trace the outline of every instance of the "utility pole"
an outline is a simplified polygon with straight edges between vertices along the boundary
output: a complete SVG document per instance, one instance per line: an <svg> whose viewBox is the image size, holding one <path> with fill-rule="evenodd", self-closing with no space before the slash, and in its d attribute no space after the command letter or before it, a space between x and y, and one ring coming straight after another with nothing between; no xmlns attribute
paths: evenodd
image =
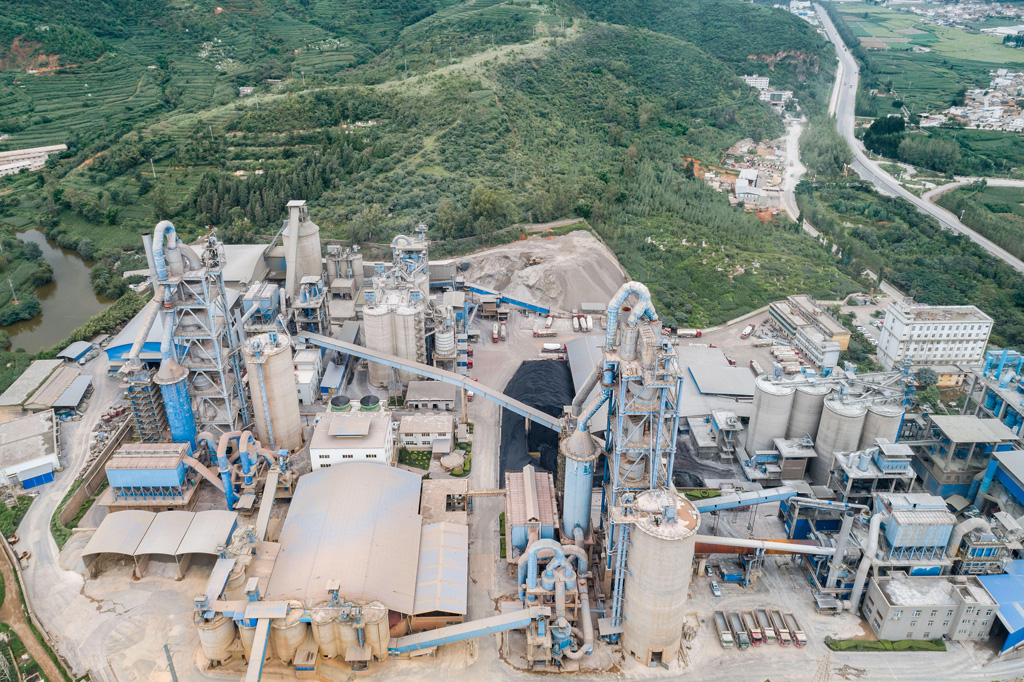
<svg viewBox="0 0 1024 682"><path fill-rule="evenodd" d="M18 300L17 295L10 277L8 277L9 284L12 292L12 301L15 305L19 305L20 301Z"/></svg>
<svg viewBox="0 0 1024 682"><path fill-rule="evenodd" d="M209 130L211 137L211 143L215 142L214 141L214 138L212 129L212 125L209 125Z"/></svg>
<svg viewBox="0 0 1024 682"><path fill-rule="evenodd" d="M151 163L151 169L153 174L154 180L156 177L155 166L152 158L150 159Z"/></svg>
<svg viewBox="0 0 1024 682"><path fill-rule="evenodd" d="M962 209L960 217L960 218L961 223L966 209Z"/></svg>

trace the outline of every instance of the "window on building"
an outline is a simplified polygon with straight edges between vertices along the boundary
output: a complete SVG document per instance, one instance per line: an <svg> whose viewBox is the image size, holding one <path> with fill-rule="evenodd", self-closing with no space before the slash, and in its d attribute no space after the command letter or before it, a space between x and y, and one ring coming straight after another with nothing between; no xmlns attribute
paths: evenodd
<svg viewBox="0 0 1024 682"><path fill-rule="evenodd" d="M915 620L916 621L911 621L910 625L912 626L910 627L916 627L917 625L917 621Z"/></svg>
<svg viewBox="0 0 1024 682"><path fill-rule="evenodd" d="M342 457L344 459L352 459L354 455L350 454L343 454Z"/></svg>
<svg viewBox="0 0 1024 682"><path fill-rule="evenodd" d="M983 620L982 623L983 626L987 626L989 624L989 620Z"/></svg>
<svg viewBox="0 0 1024 682"><path fill-rule="evenodd" d="M376 459L378 455L374 454L367 454L366 457L368 459Z"/></svg>
<svg viewBox="0 0 1024 682"><path fill-rule="evenodd" d="M919 610L914 610L912 613L913 618L914 617L920 617L922 612Z"/></svg>
<svg viewBox="0 0 1024 682"><path fill-rule="evenodd" d="M912 639L913 637L913 632L908 632L906 636L907 639Z"/></svg>
<svg viewBox="0 0 1024 682"><path fill-rule="evenodd" d="M992 609L988 609L985 613L986 616L991 616L993 612L993 610Z"/></svg>
<svg viewBox="0 0 1024 682"><path fill-rule="evenodd" d="M946 620L942 622L944 627L948 627L950 623L950 621Z"/></svg>
<svg viewBox="0 0 1024 682"><path fill-rule="evenodd" d="M948 610L947 613L947 617L952 617L954 612L952 611L954 610Z"/></svg>
<svg viewBox="0 0 1024 682"><path fill-rule="evenodd" d="M937 616L937 610L932 610L930 614L931 617L933 617Z"/></svg>
<svg viewBox="0 0 1024 682"><path fill-rule="evenodd" d="M929 632L925 632L922 638L926 640L927 640L931 639L931 633Z"/></svg>
<svg viewBox="0 0 1024 682"><path fill-rule="evenodd" d="M968 607L966 611L966 614L970 615L971 614L974 612L974 607Z"/></svg>
<svg viewBox="0 0 1024 682"><path fill-rule="evenodd" d="M896 610L892 612L891 619L896 620L901 618L902 616L902 610Z"/></svg>
<svg viewBox="0 0 1024 682"><path fill-rule="evenodd" d="M927 624L930 628L932 625L933 627L934 621L929 620L927 623Z"/></svg>

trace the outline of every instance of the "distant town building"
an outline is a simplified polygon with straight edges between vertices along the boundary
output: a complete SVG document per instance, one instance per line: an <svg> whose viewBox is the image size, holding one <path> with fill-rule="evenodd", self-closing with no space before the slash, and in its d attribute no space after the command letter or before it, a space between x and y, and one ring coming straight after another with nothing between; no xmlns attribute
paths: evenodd
<svg viewBox="0 0 1024 682"><path fill-rule="evenodd" d="M63 144L0 152L0 177L18 173L24 171L29 172L41 169L45 166L50 154L55 154L67 150L67 146Z"/></svg>
<svg viewBox="0 0 1024 682"><path fill-rule="evenodd" d="M890 304L887 310L878 346L878 359L886 370L891 370L909 358L917 365L977 364L983 360L985 350L993 325L993 319L974 306L931 306L916 304L910 299Z"/></svg>

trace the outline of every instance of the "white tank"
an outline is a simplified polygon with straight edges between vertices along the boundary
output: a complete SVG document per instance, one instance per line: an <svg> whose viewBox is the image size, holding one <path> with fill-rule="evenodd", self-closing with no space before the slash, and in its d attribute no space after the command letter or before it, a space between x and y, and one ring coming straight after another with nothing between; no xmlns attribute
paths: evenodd
<svg viewBox="0 0 1024 682"><path fill-rule="evenodd" d="M196 612L194 619L198 632L200 644L204 655L209 661L220 662L226 661L232 655L230 650L235 638L236 630L233 620L220 614L216 615L212 620L207 620Z"/></svg>
<svg viewBox="0 0 1024 682"><path fill-rule="evenodd" d="M376 305L363 307L363 320L364 346L388 354L395 355L395 336L393 328L393 312L385 305ZM369 379L371 384L378 387L388 387L392 374L392 369L379 363L369 362Z"/></svg>
<svg viewBox="0 0 1024 682"><path fill-rule="evenodd" d="M313 636L319 647L319 654L328 658L333 658L341 653L341 640L338 624L335 620L336 609L321 606L311 610L310 621L310 626Z"/></svg>
<svg viewBox="0 0 1024 682"><path fill-rule="evenodd" d="M285 663L289 663L294 660L295 653L307 635L307 624L301 620L303 613L303 604L295 599L289 603L290 609L287 616L272 620L270 627L270 640L274 648L274 652L278 659Z"/></svg>
<svg viewBox="0 0 1024 682"><path fill-rule="evenodd" d="M320 276L322 272L322 260L319 227L310 220L303 201L291 201L288 203L289 217L282 235L286 262L286 291L290 300L297 294L302 278L306 276ZM291 243L297 229L297 244Z"/></svg>
<svg viewBox="0 0 1024 682"><path fill-rule="evenodd" d="M896 442L904 411L901 405L889 403L889 404L880 403L869 405L859 443L858 449L874 447L876 438L884 438L891 442Z"/></svg>
<svg viewBox="0 0 1024 682"><path fill-rule="evenodd" d="M422 303L407 303L396 308L394 320L395 336L395 350L398 357L416 361L422 363L426 363L425 333L425 315ZM400 381L405 385L419 377L415 373L403 370L398 371Z"/></svg>
<svg viewBox="0 0 1024 682"><path fill-rule="evenodd" d="M388 657L388 647L390 643L390 632L387 607L381 601L373 601L362 607L362 621L364 625L364 638L366 643L371 649L372 656L379 661Z"/></svg>
<svg viewBox="0 0 1024 682"><path fill-rule="evenodd" d="M264 446L279 449L298 450L302 445L302 433L291 345L288 337L282 334L264 333L247 339L243 349L258 438Z"/></svg>
<svg viewBox="0 0 1024 682"><path fill-rule="evenodd" d="M357 649L359 646L359 640L357 631L353 624L352 620L340 621L336 624L338 628L339 644L339 653L343 658L348 651Z"/></svg>
<svg viewBox="0 0 1024 682"><path fill-rule="evenodd" d="M255 637L256 625L250 627L245 625L241 620L238 626L239 636L243 649L246 662L251 659L252 648ZM264 661L270 660L270 648L269 644L264 650Z"/></svg>
<svg viewBox="0 0 1024 682"><path fill-rule="evenodd" d="M816 437L826 396L832 390L827 385L817 384L798 385L795 393L788 427L786 433L786 438L802 438L808 434L812 440Z"/></svg>
<svg viewBox="0 0 1024 682"><path fill-rule="evenodd" d="M438 329L435 333L434 357L437 359L451 359L455 357L456 353L455 334L454 327L449 326Z"/></svg>
<svg viewBox="0 0 1024 682"><path fill-rule="evenodd" d="M649 490L638 495L636 500L637 518L630 533L623 601L623 647L642 663L649 666L654 659L668 664L677 658L685 616L687 595L692 568L696 532L699 526L699 513L685 498L665 490ZM675 506L675 520L664 521L662 513L665 508Z"/></svg>
<svg viewBox="0 0 1024 682"><path fill-rule="evenodd" d="M815 444L816 457L812 458L810 464L810 474L811 482L816 485L827 485L834 460L834 452L848 452L857 451L867 410L865 406L860 404L847 404L836 398L828 398L825 402Z"/></svg>
<svg viewBox="0 0 1024 682"><path fill-rule="evenodd" d="M756 378L752 416L749 422L745 446L748 454L753 455L756 451L767 450L773 448L773 439L786 436L794 399L795 388L789 384L773 382L765 374Z"/></svg>

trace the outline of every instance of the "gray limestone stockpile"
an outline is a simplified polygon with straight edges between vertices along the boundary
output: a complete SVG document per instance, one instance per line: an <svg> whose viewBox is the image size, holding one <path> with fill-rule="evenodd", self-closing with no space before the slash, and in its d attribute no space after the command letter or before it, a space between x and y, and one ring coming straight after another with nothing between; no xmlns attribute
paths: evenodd
<svg viewBox="0 0 1024 682"><path fill-rule="evenodd" d="M464 274L466 281L475 283L494 289L514 298L521 298L537 304L567 311L580 308L585 302L606 302L616 293L624 280L623 272L614 256L607 247L588 231L580 230L565 235L551 238L533 238L494 248L465 258L471 265ZM540 264L529 265L531 259L540 259Z"/></svg>

